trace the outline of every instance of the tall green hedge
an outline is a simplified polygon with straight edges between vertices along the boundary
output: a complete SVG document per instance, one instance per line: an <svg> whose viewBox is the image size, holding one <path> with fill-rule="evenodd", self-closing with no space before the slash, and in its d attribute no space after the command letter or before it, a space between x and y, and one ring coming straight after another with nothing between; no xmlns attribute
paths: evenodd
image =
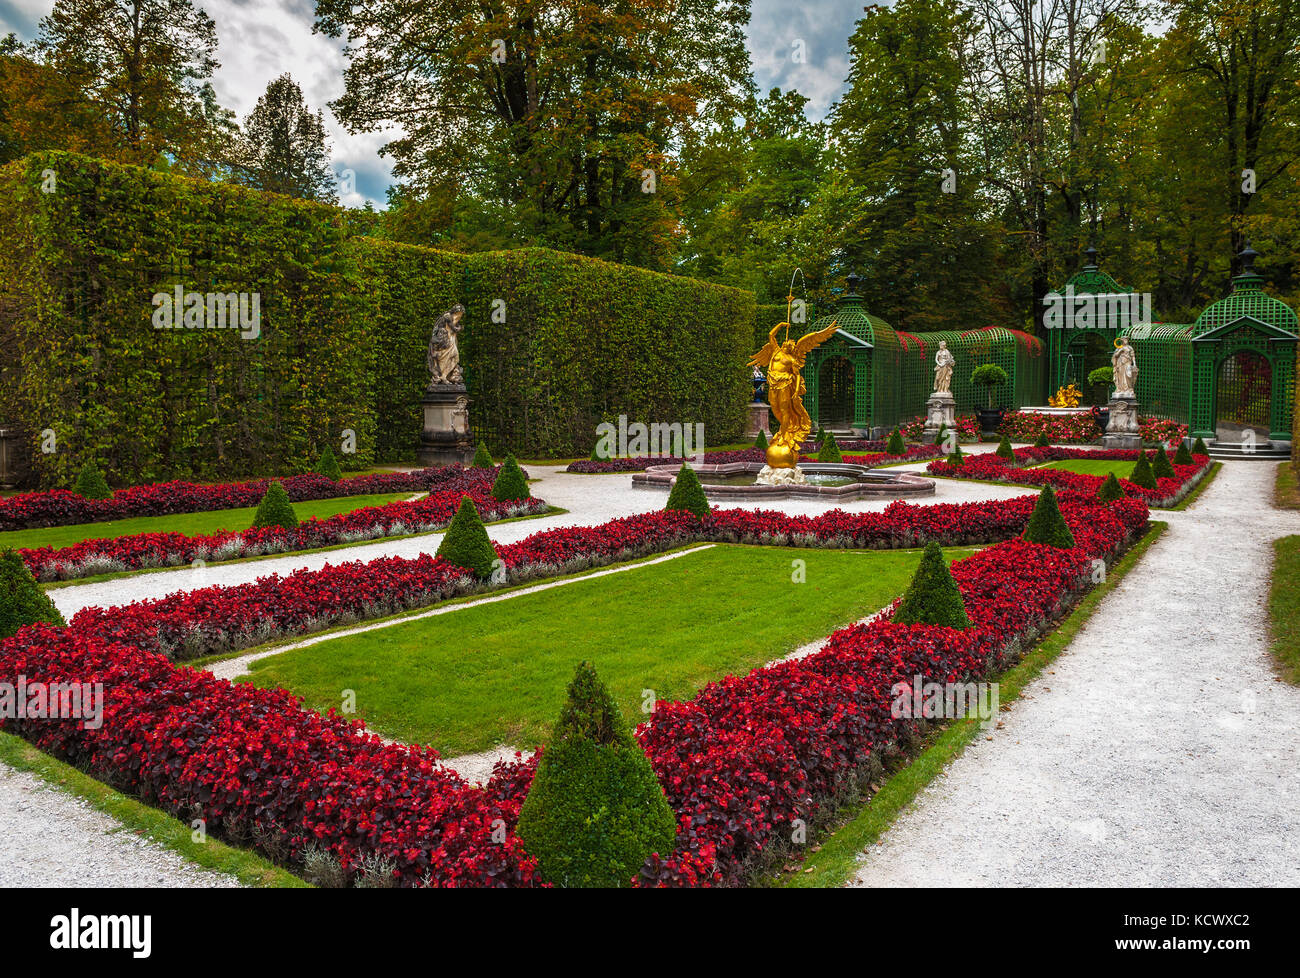
<svg viewBox="0 0 1300 978"><path fill-rule="evenodd" d="M427 340L438 315L459 301L466 308L460 345L475 437L521 457L587 455L602 421L702 423L712 445L739 439L751 390L745 362L753 351L756 310L752 293L541 248L463 255L355 236L338 208L61 153L41 153L0 169L0 352L15 350L18 367L6 370L0 422L19 423L35 441L45 427L56 431L58 451L33 456L42 485L67 485L86 458L98 458L114 485L172 477L218 477L308 471L328 443L338 448L344 430L355 432L356 454L338 456L346 469L412 458L421 428ZM262 336L247 341L235 330L155 330L151 297L179 284L188 292L260 293ZM56 192L41 192L45 170L55 172Z"/></svg>

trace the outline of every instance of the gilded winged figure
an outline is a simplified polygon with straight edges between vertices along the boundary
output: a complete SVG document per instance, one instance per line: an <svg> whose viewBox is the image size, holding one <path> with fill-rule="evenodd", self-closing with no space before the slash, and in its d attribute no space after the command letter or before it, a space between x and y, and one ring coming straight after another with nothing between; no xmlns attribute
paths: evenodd
<svg viewBox="0 0 1300 978"><path fill-rule="evenodd" d="M832 335L837 328L835 319L825 329L807 334L796 341L788 339L778 343L777 334L782 328L789 329L789 322L778 323L770 332L767 344L750 360L748 365L766 367L769 404L780 425L780 430L768 445L767 462L770 468L796 468L803 442L811 432L812 422L801 401L806 389L801 372L808 354Z"/></svg>

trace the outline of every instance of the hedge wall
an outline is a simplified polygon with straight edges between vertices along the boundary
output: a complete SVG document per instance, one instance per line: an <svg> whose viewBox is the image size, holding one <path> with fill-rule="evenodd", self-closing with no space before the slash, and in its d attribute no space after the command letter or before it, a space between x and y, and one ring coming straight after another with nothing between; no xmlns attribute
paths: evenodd
<svg viewBox="0 0 1300 978"><path fill-rule="evenodd" d="M745 369L756 320L754 297L748 292L542 249L462 255L354 236L336 208L61 153L43 153L0 169L0 352L17 348L17 381L0 402L0 423L19 421L35 441L44 427L56 431L58 452L33 459L41 484L67 486L86 457L96 459L114 485L173 477L220 478L307 470L329 441L346 469L412 458L420 426L428 332L438 315L457 301L467 308L460 345L475 432L498 453L509 450L522 457L587 455L596 440L595 425L625 413L632 420L705 424L707 441L716 445L740 436L750 387ZM260 293L261 336L243 340L237 330L154 330L151 297L181 284L187 291ZM338 452L345 428L356 432L356 454ZM56 173L57 190L45 194L40 185L45 170Z"/></svg>

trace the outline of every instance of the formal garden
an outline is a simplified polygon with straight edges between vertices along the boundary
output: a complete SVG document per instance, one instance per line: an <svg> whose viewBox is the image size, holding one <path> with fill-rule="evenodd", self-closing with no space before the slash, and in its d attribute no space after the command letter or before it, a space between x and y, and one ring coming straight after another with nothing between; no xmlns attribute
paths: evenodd
<svg viewBox="0 0 1300 978"><path fill-rule="evenodd" d="M501 121L502 148L472 140L452 101L480 99L478 71L499 72L499 102L540 97L512 25L493 18L471 33L507 31L499 59L456 41L433 76L422 51L390 4L317 2L317 32L359 45L331 112L355 136L406 114L406 103L360 69L383 55L411 103L441 107L386 149L398 160L384 211L329 192L323 125L286 74L259 101L231 158L180 133L126 150L96 124L65 26L74 11L101 32L113 26L77 0L58 0L37 41L0 46L0 885L387 888L1215 887L1296 885L1300 796L1300 478L1294 197L1210 219L1154 182L1170 133L1143 144L1131 186L1085 147L1069 150L1074 212L1023 216L1016 189L1042 173L987 172L978 191L948 189L880 127L903 113L918 139L951 99L900 107L887 66L917 58L927 78L960 76L975 37L993 43L1012 27L906 0L856 20L850 80L825 122L809 122L797 91L742 99L710 128L661 136L741 83L722 62L651 91L688 26L750 63L727 29L697 11L672 29L652 10L583 9L632 59L543 77L598 106L580 128L552 101L546 118ZM1002 130L969 77L947 94L968 107L952 180L1029 137ZM1169 45L1214 42L1199 16L1176 11L1169 39L1145 31L1109 12L1116 46L1147 43L1179 113L1205 102L1177 89ZM283 139L314 133L289 173L270 165L272 94L301 104ZM43 79L78 110L42 135ZM1080 87L1073 131L1086 132L1111 103ZM587 46L531 39L569 68ZM182 119L220 116L198 88ZM1198 228L1184 240L1160 221L1175 210ZM637 37L659 38L663 56L640 61ZM1116 86L1156 85L1117 66Z"/></svg>

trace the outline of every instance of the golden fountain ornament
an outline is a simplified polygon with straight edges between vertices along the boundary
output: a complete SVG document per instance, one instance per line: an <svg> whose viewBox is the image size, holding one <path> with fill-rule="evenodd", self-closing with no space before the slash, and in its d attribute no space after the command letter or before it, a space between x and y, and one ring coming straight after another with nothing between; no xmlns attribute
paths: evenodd
<svg viewBox="0 0 1300 978"><path fill-rule="evenodd" d="M763 366L766 370L769 405L780 426L779 432L770 442L766 450L766 466L757 479L759 484L800 484L806 482L797 466L803 442L811 432L811 419L803 405L803 396L806 390L802 372L807 355L831 336L836 331L836 320L824 329L806 335L796 341L788 338L790 322L778 323L770 332L767 344L749 361L748 366ZM777 335L784 328L786 337L778 344ZM787 300L787 317L793 300L792 292Z"/></svg>

